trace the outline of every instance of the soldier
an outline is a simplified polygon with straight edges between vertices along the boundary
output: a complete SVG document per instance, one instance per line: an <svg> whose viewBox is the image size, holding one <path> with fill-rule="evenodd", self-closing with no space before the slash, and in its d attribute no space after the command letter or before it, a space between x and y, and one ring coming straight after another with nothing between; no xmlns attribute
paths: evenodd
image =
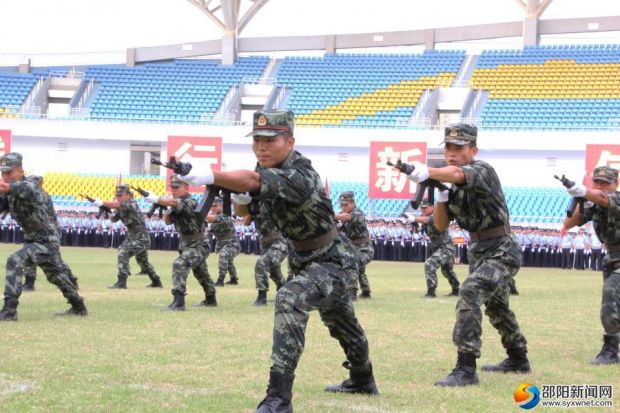
<svg viewBox="0 0 620 413"><path fill-rule="evenodd" d="M38 266L42 268L49 282L55 284L60 290L72 307L62 315L75 315L84 316L88 314L82 297L78 294L77 289L63 268L59 250L59 237L57 228L51 217L42 191L36 184L25 179L21 154L13 152L3 155L0 159L0 169L2 176L0 183L0 191L8 202L6 206L15 220L23 227L25 234L25 243L23 247L12 254L7 260L4 296L4 305L0 313L0 321L16 321L18 301L22 291L22 278L24 274L24 268Z"/></svg>
<svg viewBox="0 0 620 413"><path fill-rule="evenodd" d="M180 235L180 240L178 248L179 256L173 261L172 286L173 302L167 307L171 311L185 311L185 301L187 277L190 269L205 292L205 300L194 306L217 307L216 294L213 281L208 271L206 260L209 254L208 244L204 234L205 223L194 211L198 202L190 195L188 183L180 177L173 175L170 181L170 186L173 198L161 198L154 194L150 194L145 198L148 202L155 203L168 207L164 214L164 223L168 225L173 224Z"/></svg>
<svg viewBox="0 0 620 413"><path fill-rule="evenodd" d="M224 216L222 212L223 208L223 201L221 197L216 197L213 203L211 210L206 219L211 225L211 231L215 237L216 241L216 250L219 254L218 265L218 278L214 286L224 286L224 281L227 273L230 273L230 280L225 284L234 285L238 285L238 277L236 268L234 264L234 258L239 254L241 249L239 240L236 234L233 217L228 216Z"/></svg>
<svg viewBox="0 0 620 413"><path fill-rule="evenodd" d="M366 223L364 212L357 208L354 197L353 191L346 191L340 194L339 200L341 209L340 213L335 215L335 219L342 222L341 230L347 237L353 246L355 250L358 261L358 278L361 291L360 298L367 299L371 299L371 291L368 279L365 270L367 264L371 262L374 256L374 252ZM357 281L351 295L354 300L357 296Z"/></svg>
<svg viewBox="0 0 620 413"><path fill-rule="evenodd" d="M273 222L264 206L259 206L254 214L250 215L248 206L251 201L251 196L244 194L232 194L232 198L236 205L236 211L238 215L244 216L244 225L249 226L252 219L258 229L261 254L256 261L255 268L255 277L256 287L258 294L257 298L253 304L255 306L267 306L267 292L269 289L269 277L275 282L277 292L286 282L281 270L281 264L287 256L288 252L288 245L286 240Z"/></svg>
<svg viewBox="0 0 620 413"><path fill-rule="evenodd" d="M587 188L579 183L567 190L571 196L585 198L594 205L585 204L582 217L578 206L571 217L565 219L564 224L565 228L570 228L577 225L582 225L589 221L593 222L594 229L599 239L606 244L608 253L603 260L603 277L604 281L600 317L605 333L603 337L604 343L602 349L591 363L596 365L615 364L619 362L618 354L620 333L620 192L618 192L618 170L607 166L602 166L594 169L592 177L592 188Z"/></svg>
<svg viewBox="0 0 620 413"><path fill-rule="evenodd" d="M414 162L415 169L408 177L416 183L430 178L456 185L448 191L439 191L436 199L438 203L434 210L435 226L441 231L447 229L451 220L455 219L461 228L469 231L471 239L468 249L470 274L461 285L456 308L456 321L453 333L453 340L458 350L458 360L455 368L446 378L434 384L441 386L477 385L476 358L480 357L482 316L480 306L484 302L491 324L500 332L502 343L508 354L508 358L496 365L482 366L482 371L517 372L530 372L530 366L527 356L526 339L521 333L515 315L509 308L510 291L508 282L519 270L521 263L521 251L516 236L510 232L508 209L499 179L494 169L488 163L474 159L477 152L477 128L473 125L458 123L446 126L444 153L448 166L441 168L430 168L420 162Z"/></svg>
<svg viewBox="0 0 620 413"><path fill-rule="evenodd" d="M152 283L146 287L155 288L162 288L163 286L160 279L155 270L148 260L148 251L150 247L150 236L146 229L144 217L137 203L133 198L129 185L124 184L116 185L115 192L115 200L111 201L104 201L97 199L91 203L97 207L104 206L108 208L117 210L118 217L123 224L127 227L128 235L118 248L118 278L117 282L108 288L113 289L127 289L126 281L130 273L129 268L129 261L132 256L136 256L136 260L142 271L148 275Z"/></svg>
<svg viewBox="0 0 620 413"><path fill-rule="evenodd" d="M41 190L47 210L52 222L55 226L58 233L58 236L60 240L60 230L58 226L57 218L52 199L47 192L43 191L43 177L38 175L30 175L26 179L34 183ZM22 286L22 291L34 291L36 278L36 265L33 264L31 267L24 268L24 275L25 281ZM73 274L70 268L60 256L60 261L63 268L62 269L66 274L76 288L79 289L78 280Z"/></svg>
<svg viewBox="0 0 620 413"><path fill-rule="evenodd" d="M426 298L436 298L437 276L437 270L441 269L442 274L446 277L452 289L451 293L447 296L458 296L460 284L454 271L454 258L456 250L456 246L454 245L447 229L440 231L435 227L433 213L435 209L434 205L430 205L425 199L420 205L422 212L422 216L417 217L413 217L413 221L423 225L424 231L430 239L431 245L431 254L425 262L425 273L427 288Z"/></svg>
<svg viewBox="0 0 620 413"><path fill-rule="evenodd" d="M271 372L267 395L259 405L257 412L292 412L292 388L295 370L304 347L304 338L310 310L318 310L332 337L338 340L347 357L344 367L350 370L350 377L341 384L327 387L325 391L336 392L378 394L368 354L368 340L355 315L349 292L357 279L357 260L352 245L338 236L331 201L327 196L319 175L313 168L310 161L294 149L293 124L293 111L256 111L253 120L253 149L258 161L257 170L207 171L186 177L193 185L214 184L240 192L248 191L266 210L284 236L291 241L293 248L289 255L295 276L278 291L276 298Z"/></svg>

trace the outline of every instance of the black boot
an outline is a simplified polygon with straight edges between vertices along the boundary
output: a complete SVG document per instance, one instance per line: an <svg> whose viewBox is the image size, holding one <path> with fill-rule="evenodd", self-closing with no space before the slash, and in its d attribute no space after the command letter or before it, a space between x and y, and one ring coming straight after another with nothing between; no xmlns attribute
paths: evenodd
<svg viewBox="0 0 620 413"><path fill-rule="evenodd" d="M474 354L468 353L458 353L458 357L456 366L450 374L445 379L435 382L434 385L439 386L447 386L452 387L456 386L477 385L478 383L478 377L476 373L476 359Z"/></svg>
<svg viewBox="0 0 620 413"><path fill-rule="evenodd" d="M225 283L225 284L232 285L237 285L239 284L238 279L239 278L231 278L230 280Z"/></svg>
<svg viewBox="0 0 620 413"><path fill-rule="evenodd" d="M292 373L280 373L272 370L270 374L269 384L267 390L267 395L260 403L257 408L256 413L293 413L292 400L292 388L295 375Z"/></svg>
<svg viewBox="0 0 620 413"><path fill-rule="evenodd" d="M619 363L618 350L619 352L619 340L617 335L609 335L605 334L604 337L604 343L602 349L596 357L591 363L595 365L600 365L615 364Z"/></svg>
<svg viewBox="0 0 620 413"><path fill-rule="evenodd" d="M126 283L127 277L125 276L121 276L119 275L116 283L106 288L113 289L126 289L127 287Z"/></svg>
<svg viewBox="0 0 620 413"><path fill-rule="evenodd" d="M253 306L266 306L267 304L267 291L265 290L258 290L258 294L257 298L253 304Z"/></svg>
<svg viewBox="0 0 620 413"><path fill-rule="evenodd" d="M25 281L22 286L22 291L34 291L35 289L35 283L36 277L34 276L27 276L29 275L25 276Z"/></svg>
<svg viewBox="0 0 620 413"><path fill-rule="evenodd" d="M151 282L152 283L146 286L148 288L163 288L163 286L160 277L156 275L152 275L154 276L150 276Z"/></svg>
<svg viewBox="0 0 620 413"><path fill-rule="evenodd" d="M205 300L201 301L200 303L194 304L192 305L195 307L199 307L203 306L208 307L217 307L217 302L215 293L212 295L207 295L205 292Z"/></svg>
<svg viewBox="0 0 620 413"><path fill-rule="evenodd" d="M72 315L80 316L84 316L88 315L87 309L86 309L83 298L78 296L79 297L68 299L68 301L71 305L71 308L64 312L56 313L56 315L63 316L74 316Z"/></svg>
<svg viewBox="0 0 620 413"><path fill-rule="evenodd" d="M185 311L185 305L184 294L178 291L173 290L172 293L174 298L172 303L168 306L168 310L171 311Z"/></svg>
<svg viewBox="0 0 620 413"><path fill-rule="evenodd" d="M224 277L218 277L217 281L213 284L217 287L223 287L224 285Z"/></svg>
<svg viewBox="0 0 620 413"><path fill-rule="evenodd" d="M353 367L350 362L346 361L341 365L349 370L350 378L345 380L340 384L327 386L324 391L328 392L361 393L363 394L378 395L379 393L373 376L372 365L370 361L365 365L360 367Z"/></svg>
<svg viewBox="0 0 620 413"><path fill-rule="evenodd" d="M458 297L459 293L459 288L457 287L458 288L453 288L451 292L452 293L450 293L445 296L454 296Z"/></svg>
<svg viewBox="0 0 620 413"><path fill-rule="evenodd" d="M502 372L527 373L531 372L529 361L527 357L527 351L524 347L519 349L507 349L508 358L497 364L493 364L483 365L481 368L482 371L497 372Z"/></svg>
<svg viewBox="0 0 620 413"><path fill-rule="evenodd" d="M422 297L424 298L436 298L436 295L435 288L429 288L428 290L427 288L427 293Z"/></svg>
<svg viewBox="0 0 620 413"><path fill-rule="evenodd" d="M14 298L4 298L4 307L0 311L0 321L16 321L18 320L17 316L17 312L18 300Z"/></svg>
<svg viewBox="0 0 620 413"><path fill-rule="evenodd" d="M364 299L370 299L371 297L371 292L369 291L362 291L362 292L359 296L359 298Z"/></svg>

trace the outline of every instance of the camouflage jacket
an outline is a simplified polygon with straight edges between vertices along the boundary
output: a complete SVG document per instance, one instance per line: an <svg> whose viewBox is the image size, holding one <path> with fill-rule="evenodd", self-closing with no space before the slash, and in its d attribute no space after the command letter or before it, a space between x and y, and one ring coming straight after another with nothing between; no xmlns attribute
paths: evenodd
<svg viewBox="0 0 620 413"><path fill-rule="evenodd" d="M273 241L284 238L269 215L264 205L261 205L257 214L253 216L259 236L260 243L263 248L269 245L274 242Z"/></svg>
<svg viewBox="0 0 620 413"><path fill-rule="evenodd" d="M50 214L50 207L49 202L51 198L33 182L24 179L10 184L9 189L9 193L5 195L8 201L8 205L11 216L23 229L25 233L25 240L28 242L59 242L55 219Z"/></svg>
<svg viewBox="0 0 620 413"><path fill-rule="evenodd" d="M343 233L345 233L349 240L369 240L369 234L364 213L363 211L356 207L350 212L351 220L349 221L343 221L341 229Z"/></svg>
<svg viewBox="0 0 620 413"><path fill-rule="evenodd" d="M189 193L183 197L176 199L176 206L171 207L172 211L170 215L171 220L173 223L177 232L182 235L202 234L204 230L204 221L194 212L197 202Z"/></svg>
<svg viewBox="0 0 620 413"><path fill-rule="evenodd" d="M471 163L460 167L465 175L465 183L455 185L451 190L448 205L448 213L450 220L455 219L461 228L471 232L477 232L509 224L509 212L498 176L492 166L483 161L476 160Z"/></svg>
<svg viewBox="0 0 620 413"><path fill-rule="evenodd" d="M428 216L429 220L427 224L423 224L423 228L426 234L429 238L431 242L431 248L435 249L451 241L450 235L448 230L441 231L436 228L434 224L434 215Z"/></svg>
<svg viewBox="0 0 620 413"><path fill-rule="evenodd" d="M589 203L584 208L583 218L579 223L580 226L589 221L593 222L595 232L600 241L608 245L620 244L620 192L615 192L608 195L609 200L609 204L608 208L604 208L598 205ZM615 262L620 261L620 252L608 252L605 259L608 262Z"/></svg>
<svg viewBox="0 0 620 413"><path fill-rule="evenodd" d="M135 226L140 226L144 228L145 224L144 216L139 208L138 204L135 200L131 199L126 201L120 202L120 206L117 213L119 218L128 229L131 233L133 228L137 227ZM137 232L143 232L147 230L145 229Z"/></svg>
<svg viewBox="0 0 620 413"><path fill-rule="evenodd" d="M221 241L235 238L236 231L234 225L234 219L229 216L225 216L220 213L216 215L216 221L211 224L211 233L215 236L218 241Z"/></svg>
<svg viewBox="0 0 620 413"><path fill-rule="evenodd" d="M255 199L259 200L281 233L288 239L295 241L303 241L313 239L325 234L335 228L335 219L331 201L327 196L319 175L311 165L311 161L296 151L292 151L279 168L262 168L258 166L256 170L260 174L261 184L260 192L251 194ZM302 252L306 259L310 259L327 251L331 245L312 251Z"/></svg>

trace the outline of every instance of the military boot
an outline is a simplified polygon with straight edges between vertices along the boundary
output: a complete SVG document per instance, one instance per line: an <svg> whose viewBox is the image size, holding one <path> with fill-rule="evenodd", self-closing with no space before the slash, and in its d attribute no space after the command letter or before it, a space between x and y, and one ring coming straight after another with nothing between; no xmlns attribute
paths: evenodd
<svg viewBox="0 0 620 413"><path fill-rule="evenodd" d="M64 312L56 313L56 315L61 316L74 316L72 315L80 316L84 316L88 315L87 309L86 309L83 298L78 296L78 297L68 299L68 301L71 305L71 308Z"/></svg>
<svg viewBox="0 0 620 413"><path fill-rule="evenodd" d="M370 299L371 297L371 292L369 291L362 291L362 292L359 296L359 298L364 299Z"/></svg>
<svg viewBox="0 0 620 413"><path fill-rule="evenodd" d="M231 278L230 280L225 283L225 284L232 285L238 285L239 283L238 278Z"/></svg>
<svg viewBox="0 0 620 413"><path fill-rule="evenodd" d="M359 367L352 366L350 362L346 361L341 365L349 370L349 374L350 378L345 380L340 384L327 386L324 391L328 392L361 393L363 394L378 395L379 393L374 379L371 362L369 361L366 365Z"/></svg>
<svg viewBox="0 0 620 413"><path fill-rule="evenodd" d="M270 375L269 384L267 390L267 395L260 403L257 408L256 413L293 413L292 398L292 388L295 375L292 373L281 373L271 370Z"/></svg>
<svg viewBox="0 0 620 413"><path fill-rule="evenodd" d="M217 307L217 302L215 293L211 295L207 295L205 292L205 300L202 301L192 305L195 307L199 307L203 306L208 307Z"/></svg>
<svg viewBox="0 0 620 413"><path fill-rule="evenodd" d="M17 316L17 312L18 300L14 298L5 298L3 307L0 311L0 321L16 321L18 320Z"/></svg>
<svg viewBox="0 0 620 413"><path fill-rule="evenodd" d="M225 276L220 276L214 284L217 287L222 287L224 286L224 282Z"/></svg>
<svg viewBox="0 0 620 413"><path fill-rule="evenodd" d="M155 275L151 276L150 274L149 276L151 280L151 284L150 284L145 287L150 288L163 288L163 285L159 276Z"/></svg>
<svg viewBox="0 0 620 413"><path fill-rule="evenodd" d="M27 275L26 277L25 275L25 280L22 286L22 291L34 291L35 289L35 283L36 277L34 276Z"/></svg>
<svg viewBox="0 0 620 413"><path fill-rule="evenodd" d="M258 290L258 295L254 303L253 302L253 306L266 306L267 304L267 291L265 290Z"/></svg>
<svg viewBox="0 0 620 413"><path fill-rule="evenodd" d="M172 292L173 296L173 302L168 306L168 310L171 311L185 311L185 305L184 294L178 291L173 290Z"/></svg>
<svg viewBox="0 0 620 413"><path fill-rule="evenodd" d="M459 293L459 288L457 287L458 288L453 288L451 292L452 293L450 293L445 296L454 296L458 297Z"/></svg>
<svg viewBox="0 0 620 413"><path fill-rule="evenodd" d="M435 288L429 288L428 290L427 288L427 293L422 297L424 298L436 298L436 295Z"/></svg>
<svg viewBox="0 0 620 413"><path fill-rule="evenodd" d="M116 283L106 288L113 289L126 289L127 287L126 282L127 278L128 277L119 275Z"/></svg>
<svg viewBox="0 0 620 413"><path fill-rule="evenodd" d="M481 371L498 372L502 372L527 373L531 372L529 361L527 357L527 350L523 347L518 349L507 349L508 358L497 364L488 364L481 367Z"/></svg>
<svg viewBox="0 0 620 413"><path fill-rule="evenodd" d="M439 386L445 386L452 387L456 386L477 385L479 381L476 372L476 359L474 354L468 353L458 353L458 357L456 366L450 374L445 379L435 382L434 385Z"/></svg>
<svg viewBox="0 0 620 413"><path fill-rule="evenodd" d="M619 339L617 335L609 335L605 334L604 337L604 343L602 349L596 357L591 363L595 365L600 365L615 364L619 363L618 350L619 352Z"/></svg>

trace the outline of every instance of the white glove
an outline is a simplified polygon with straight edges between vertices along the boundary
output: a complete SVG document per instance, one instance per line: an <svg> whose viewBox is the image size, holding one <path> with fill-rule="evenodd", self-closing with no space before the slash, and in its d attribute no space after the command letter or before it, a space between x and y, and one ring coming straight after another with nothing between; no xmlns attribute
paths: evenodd
<svg viewBox="0 0 620 413"><path fill-rule="evenodd" d="M159 200L159 196L155 194L151 193L148 193L150 194L146 197L145 198L148 202L153 203L157 203Z"/></svg>
<svg viewBox="0 0 620 413"><path fill-rule="evenodd" d="M429 175L429 171L428 166L418 161L415 161L410 164L415 167L414 171L410 174L408 176L409 179L417 183L423 182L428 179Z"/></svg>
<svg viewBox="0 0 620 413"><path fill-rule="evenodd" d="M163 215L170 215L172 211L172 208L171 207L167 207L163 212Z"/></svg>
<svg viewBox="0 0 620 413"><path fill-rule="evenodd" d="M99 199L94 199L96 200L92 201L92 205L96 207L99 207L103 206L103 201Z"/></svg>
<svg viewBox="0 0 620 413"><path fill-rule="evenodd" d="M238 205L247 205L251 203L252 199L248 192L244 192L246 193L241 193L237 194L235 193L231 194L231 198L234 203Z"/></svg>
<svg viewBox="0 0 620 413"><path fill-rule="evenodd" d="M451 185L452 184L448 183L444 185L448 188L446 190L442 190L436 189L435 192L435 201L439 203L444 203L448 202Z"/></svg>
<svg viewBox="0 0 620 413"><path fill-rule="evenodd" d="M573 197L585 197L586 193L586 187L582 184L577 184L572 187L567 189L568 194Z"/></svg>
<svg viewBox="0 0 620 413"><path fill-rule="evenodd" d="M210 165L206 164L202 171L197 168L193 168L191 172L187 175L182 177L183 180L193 186L210 185L214 183L214 177Z"/></svg>

